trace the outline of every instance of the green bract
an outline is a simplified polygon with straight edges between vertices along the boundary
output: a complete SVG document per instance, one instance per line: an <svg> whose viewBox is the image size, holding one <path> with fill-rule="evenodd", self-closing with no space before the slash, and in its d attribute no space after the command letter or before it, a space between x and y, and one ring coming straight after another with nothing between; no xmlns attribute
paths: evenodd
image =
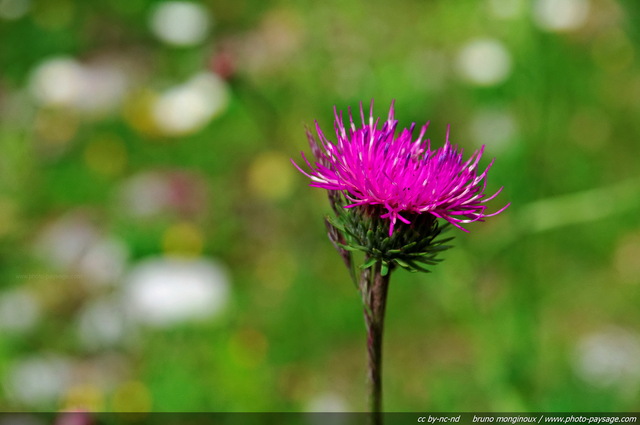
<svg viewBox="0 0 640 425"><path fill-rule="evenodd" d="M410 217L411 224L400 223L390 237L388 230L388 220L381 218L375 206L347 208L343 208L345 204L344 196L339 192L334 191L329 194L335 215L326 219L330 239L343 258L347 267L351 269L354 263L350 252L359 251L365 253L365 259L360 268L365 269L371 267L377 263L381 262L381 272L384 276L397 265L412 272L429 272L428 267L436 264L442 260L437 258L439 253L451 247L445 244L453 239L452 237L438 239L449 226L448 222L442 225L438 222L437 218L430 214L416 214Z"/></svg>

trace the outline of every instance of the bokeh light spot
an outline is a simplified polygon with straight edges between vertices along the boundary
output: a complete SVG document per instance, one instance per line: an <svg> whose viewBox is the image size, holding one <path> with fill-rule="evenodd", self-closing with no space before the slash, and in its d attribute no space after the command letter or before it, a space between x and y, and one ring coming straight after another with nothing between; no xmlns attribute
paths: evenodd
<svg viewBox="0 0 640 425"><path fill-rule="evenodd" d="M250 189L257 195L269 200L279 200L284 198L291 193L293 180L293 167L289 161L288 157L278 152L267 152L259 155L250 166L248 173L248 177Z"/></svg>
<svg viewBox="0 0 640 425"><path fill-rule="evenodd" d="M501 41L494 39L474 39L462 47L457 56L457 68L460 75L463 79L470 83L481 86L492 86L500 83L507 79L511 70L511 57L509 52Z"/></svg>
<svg viewBox="0 0 640 425"><path fill-rule="evenodd" d="M343 397L335 393L321 393L314 396L306 402L305 410L309 412L346 412L350 411L349 407ZM315 420L312 425L316 425ZM316 424L320 425L321 421Z"/></svg>
<svg viewBox="0 0 640 425"><path fill-rule="evenodd" d="M534 5L533 13L534 21L541 29L548 31L568 31L576 29L582 26L585 22L588 16L590 3L589 0L537 0Z"/></svg>
<svg viewBox="0 0 640 425"><path fill-rule="evenodd" d="M632 386L637 389L640 379L640 339L637 333L626 329L613 326L604 330L586 335L579 341L576 348L574 368L577 375L590 384L599 388Z"/></svg>
<svg viewBox="0 0 640 425"><path fill-rule="evenodd" d="M51 153L58 153L66 148L70 141L75 137L78 130L79 123L77 117L71 114L62 111L50 110L42 110L36 115L35 126L35 132L38 138L43 143L39 146L44 152Z"/></svg>
<svg viewBox="0 0 640 425"><path fill-rule="evenodd" d="M117 388L112 396L111 403L112 411L117 412L150 412L152 405L152 397L147 387L142 382L134 381L130 381L124 383Z"/></svg>
<svg viewBox="0 0 640 425"><path fill-rule="evenodd" d="M41 315L41 308L35 297L29 292L22 287L20 287L0 293L0 330L9 333L23 333L33 328L39 320Z"/></svg>
<svg viewBox="0 0 640 425"><path fill-rule="evenodd" d="M191 259L176 257L159 257L147 259L137 264L125 279L125 300L130 316L142 323L157 327L168 327L178 323L208 319L221 314L228 303L230 296L230 285L226 271L218 262L204 258Z"/></svg>
<svg viewBox="0 0 640 425"><path fill-rule="evenodd" d="M88 304L79 312L76 323L78 340L83 347L89 350L97 350L120 345L131 328L124 313L122 306L111 300L99 299Z"/></svg>
<svg viewBox="0 0 640 425"><path fill-rule="evenodd" d="M188 222L182 222L170 226L165 232L163 236L163 250L168 255L173 255L191 257L196 257L200 255L203 249L204 243L204 236L200 228L193 224Z"/></svg>
<svg viewBox="0 0 640 425"><path fill-rule="evenodd" d="M117 109L126 93L130 84L129 77L121 66L109 60L104 59L88 65L82 64L75 59L67 56L54 56L40 62L31 73L28 85L30 94L39 105L45 107L65 108L85 117L100 118Z"/></svg>
<svg viewBox="0 0 640 425"><path fill-rule="evenodd" d="M0 18L8 20L14 20L18 19L22 17L28 13L31 5L31 0L0 0Z"/></svg>
<svg viewBox="0 0 640 425"><path fill-rule="evenodd" d="M155 94L148 90L142 90L130 96L125 103L123 113L125 119L132 128L141 133L151 136L156 136L160 135L160 131L157 128L153 117L151 111L156 98Z"/></svg>
<svg viewBox="0 0 640 425"><path fill-rule="evenodd" d="M23 358L10 367L5 375L5 388L10 398L28 406L36 406L56 402L63 394L69 383L71 376L71 364L69 360L52 354Z"/></svg>
<svg viewBox="0 0 640 425"><path fill-rule="evenodd" d="M621 71L630 67L634 60L634 48L631 42L625 34L620 29L615 29L599 35L594 41L592 51L592 56L595 63L604 70L610 73L615 73Z"/></svg>
<svg viewBox="0 0 640 425"><path fill-rule="evenodd" d="M32 72L29 82L29 86L31 93L40 104L47 106L71 106L82 94L82 66L74 59L64 56L58 56L42 61Z"/></svg>
<svg viewBox="0 0 640 425"><path fill-rule="evenodd" d="M205 40L210 26L210 21L207 9L203 6L197 3L178 1L169 1L159 3L150 15L150 27L154 34L162 41L168 44L178 46L190 46L198 44Z"/></svg>
<svg viewBox="0 0 640 425"><path fill-rule="evenodd" d="M229 94L227 85L217 74L205 72L195 76L185 83L168 89L157 98L152 106L151 113L155 126L161 133L170 136L177 136L195 133L203 128L211 119L224 111L229 103Z"/></svg>
<svg viewBox="0 0 640 425"><path fill-rule="evenodd" d="M69 388L64 397L63 406L63 410L69 410L74 409L88 411L104 411L104 407L105 401L103 392L95 386L91 385L77 385Z"/></svg>

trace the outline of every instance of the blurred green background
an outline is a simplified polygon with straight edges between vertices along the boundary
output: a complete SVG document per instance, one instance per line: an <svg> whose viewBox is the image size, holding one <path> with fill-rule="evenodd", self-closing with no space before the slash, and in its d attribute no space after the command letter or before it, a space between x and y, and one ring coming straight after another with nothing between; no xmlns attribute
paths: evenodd
<svg viewBox="0 0 640 425"><path fill-rule="evenodd" d="M312 188L288 161L308 149L303 127L317 119L327 135L332 133L332 106L344 109L375 99L375 113L384 117L393 98L401 127L432 120L428 135L436 147L443 143L447 124L466 155L486 143L485 166L495 157L486 191L504 190L489 208L513 203L502 215L469 226L470 234L455 231L455 246L431 274L394 273L390 289L385 340L385 408L390 411L640 411L640 143L640 2L605 0L523 0L362 2L357 0L284 2L251 0L192 2L137 0L0 0L0 409L5 410L54 410L77 407L103 411L366 411L365 333L359 296L325 234L322 218L329 210L323 190Z"/></svg>

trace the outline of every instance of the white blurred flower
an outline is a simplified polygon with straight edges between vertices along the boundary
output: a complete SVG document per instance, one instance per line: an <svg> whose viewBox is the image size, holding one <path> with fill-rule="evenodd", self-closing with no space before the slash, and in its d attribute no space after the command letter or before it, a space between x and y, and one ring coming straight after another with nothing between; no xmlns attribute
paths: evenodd
<svg viewBox="0 0 640 425"><path fill-rule="evenodd" d="M117 65L103 61L85 65L69 57L62 56L51 58L43 61L33 70L29 82L30 93L39 104L46 107L63 107L71 109L82 115L91 115L108 113L116 109L121 103L130 84L127 73Z"/></svg>
<svg viewBox="0 0 640 425"><path fill-rule="evenodd" d="M309 415L307 418L307 422L311 425L322 425L327 423L327 417L323 416L322 413L333 413L330 417L332 424L341 425L348 425L350 422L350 416L346 415L335 415L335 413L341 413L350 411L349 407L343 398L334 393L323 393L315 396L306 403L305 410L309 412L317 413L314 415Z"/></svg>
<svg viewBox="0 0 640 425"><path fill-rule="evenodd" d="M217 74L205 72L195 76L185 83L169 89L161 94L153 106L152 116L157 127L165 134L176 136L195 132L203 128L214 117L226 109L229 101L228 86Z"/></svg>
<svg viewBox="0 0 640 425"><path fill-rule="evenodd" d="M178 170L169 170L167 171L147 171L136 174L124 182L119 191L119 197L120 209L126 213L139 218L147 218L164 213L195 214L202 212L205 207L207 198L207 186L203 179L195 173Z"/></svg>
<svg viewBox="0 0 640 425"><path fill-rule="evenodd" d="M640 338L637 334L621 328L611 328L603 331L587 335L580 340L576 349L576 356L575 371L585 381L595 386L603 388L614 386L636 385L640 384Z"/></svg>
<svg viewBox="0 0 640 425"><path fill-rule="evenodd" d="M85 348L92 349L97 349L120 345L125 339L131 330L127 321L127 317L123 306L113 300L103 299L98 299L84 307L79 314L77 321L77 335L80 342Z"/></svg>
<svg viewBox="0 0 640 425"><path fill-rule="evenodd" d="M511 57L509 51L501 41L494 39L475 39L466 44L459 52L457 58L457 69L461 77L470 83L481 86L492 86L501 83L507 79L511 70Z"/></svg>
<svg viewBox="0 0 640 425"><path fill-rule="evenodd" d="M535 23L542 29L549 31L568 31L576 29L583 25L586 21L589 13L590 4L589 0L537 0L534 5L533 15Z"/></svg>
<svg viewBox="0 0 640 425"><path fill-rule="evenodd" d="M69 384L71 377L71 364L69 360L53 355L43 355L45 356L32 357L21 360L9 368L5 378L4 384L7 396L11 399L28 406L41 408L58 400Z"/></svg>
<svg viewBox="0 0 640 425"><path fill-rule="evenodd" d="M207 36L210 25L210 21L208 11L203 5L195 3L183 1L166 1L158 4L151 13L149 23L151 29L155 36L165 43L178 46L190 46L198 44L204 41Z"/></svg>
<svg viewBox="0 0 640 425"><path fill-rule="evenodd" d="M126 244L119 239L112 237L100 237L93 241L84 253L78 265L78 271L92 282L101 285L113 283L120 277L124 269L128 259L128 250Z"/></svg>
<svg viewBox="0 0 640 425"><path fill-rule="evenodd" d="M509 146L517 132L517 124L512 114L506 110L494 108L484 108L476 112L471 121L470 128L472 136L477 145L486 145L490 148L492 152L500 152L506 150Z"/></svg>
<svg viewBox="0 0 640 425"><path fill-rule="evenodd" d="M120 195L123 208L129 213L135 216L142 217L148 217L162 212L166 206L170 197L171 189L165 176L158 172L145 172L136 175L127 180L122 186Z"/></svg>
<svg viewBox="0 0 640 425"><path fill-rule="evenodd" d="M161 257L147 259L137 264L130 272L125 280L124 292L128 310L132 317L151 326L166 327L181 322L206 319L220 314L229 301L229 283L227 275L222 266L215 261L203 258L195 259L167 258Z"/></svg>
<svg viewBox="0 0 640 425"><path fill-rule="evenodd" d="M106 63L106 59L101 61L89 64L83 67L82 80L82 95L76 99L75 104L77 111L83 114L95 114L99 115L116 110L120 105L130 86L130 82L125 70L116 64L112 64Z"/></svg>
<svg viewBox="0 0 640 425"><path fill-rule="evenodd" d="M15 20L20 18L24 16L28 13L31 6L31 0L0 0L0 18L8 20Z"/></svg>
<svg viewBox="0 0 640 425"><path fill-rule="evenodd" d="M27 291L21 288L16 288L0 294L0 329L4 331L18 333L27 331L34 327L40 318L40 307L36 299Z"/></svg>
<svg viewBox="0 0 640 425"><path fill-rule="evenodd" d="M98 237L98 232L94 225L81 213L69 213L54 221L45 228L36 241L36 253L44 260L52 266L60 270L68 269L76 265L84 254Z"/></svg>
<svg viewBox="0 0 640 425"><path fill-rule="evenodd" d="M349 411L348 405L342 397L334 393L323 393L315 396L307 402L305 410L309 412L345 412Z"/></svg>
<svg viewBox="0 0 640 425"><path fill-rule="evenodd" d="M32 94L37 101L45 106L72 106L82 95L84 71L82 67L76 60L69 57L54 57L40 63L33 72L30 79L29 87Z"/></svg>
<svg viewBox="0 0 640 425"><path fill-rule="evenodd" d="M75 271L92 283L101 284L113 283L120 275L124 269L128 256L128 252L125 244L115 237L102 235L94 224L84 214L77 212L72 212L59 218L47 226L39 236L36 241L35 251L38 256L52 267L60 271Z"/></svg>

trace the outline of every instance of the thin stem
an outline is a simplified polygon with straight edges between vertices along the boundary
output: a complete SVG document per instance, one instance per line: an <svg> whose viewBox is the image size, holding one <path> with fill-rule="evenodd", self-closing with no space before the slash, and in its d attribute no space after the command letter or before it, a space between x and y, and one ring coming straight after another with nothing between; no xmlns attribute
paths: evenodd
<svg viewBox="0 0 640 425"><path fill-rule="evenodd" d="M367 329L368 366L370 393L370 404L373 425L382 425L382 348L384 319L390 272L382 277L380 261L373 266L363 271L361 275L360 286L361 294L363 299L365 322Z"/></svg>

